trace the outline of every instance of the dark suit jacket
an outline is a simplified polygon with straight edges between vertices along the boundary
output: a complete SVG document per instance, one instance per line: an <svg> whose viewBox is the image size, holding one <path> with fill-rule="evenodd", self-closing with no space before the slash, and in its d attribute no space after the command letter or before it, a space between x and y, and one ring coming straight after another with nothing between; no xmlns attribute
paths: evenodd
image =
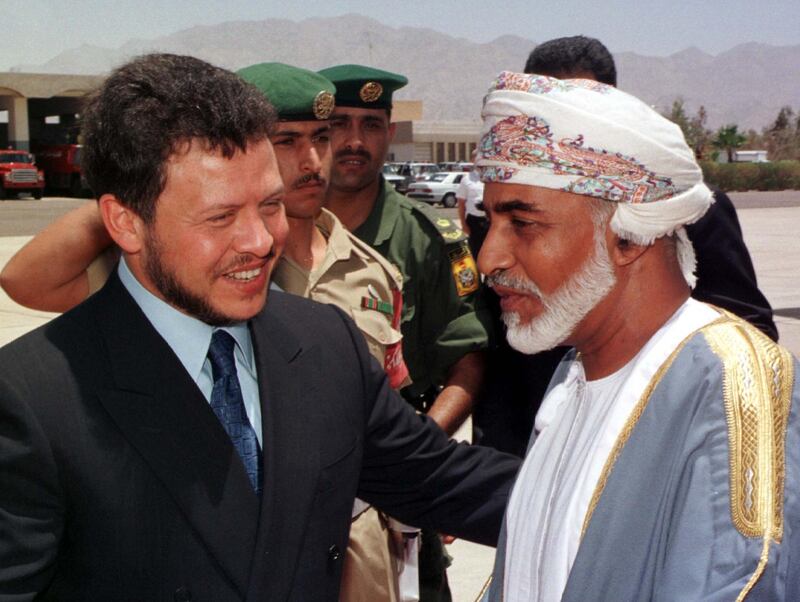
<svg viewBox="0 0 800 602"><path fill-rule="evenodd" d="M357 495L405 521L488 543L495 543L517 460L450 442L430 421L417 415L389 389L381 368L371 358L360 334L338 309L272 292L267 308L250 323L258 366L263 422L264 497L255 496L233 446L202 394L114 275L104 289L80 306L0 350L0 600L64 600L336 600L353 499Z"/></svg>
<svg viewBox="0 0 800 602"><path fill-rule="evenodd" d="M778 332L773 320L772 307L758 287L756 276L750 255L744 241L736 210L728 196L724 192L714 191L715 201L703 217L695 223L686 227L687 235L693 244L697 260L697 284L692 293L693 298L723 308L753 324L774 340L778 341Z"/></svg>

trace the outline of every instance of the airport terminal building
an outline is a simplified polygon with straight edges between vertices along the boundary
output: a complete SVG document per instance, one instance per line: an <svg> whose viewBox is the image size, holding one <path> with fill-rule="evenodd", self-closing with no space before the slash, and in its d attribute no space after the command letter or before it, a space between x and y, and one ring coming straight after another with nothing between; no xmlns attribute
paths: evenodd
<svg viewBox="0 0 800 602"><path fill-rule="evenodd" d="M105 77L100 75L69 75L2 72L0 76L0 148L31 150L40 144L75 144L78 140L77 121L80 110L82 96L99 86ZM480 121L424 121L423 116L423 102L418 100L395 101L392 118L398 124L394 142L390 147L388 160L401 162L410 161L432 162L459 161L470 161L471 153L477 144L480 128Z"/></svg>
<svg viewBox="0 0 800 602"><path fill-rule="evenodd" d="M35 143L50 144L75 143L77 138L76 120L80 111L81 97L96 88L103 80L102 76L41 74L2 72L0 76L0 148L10 147L21 150L31 150Z"/></svg>

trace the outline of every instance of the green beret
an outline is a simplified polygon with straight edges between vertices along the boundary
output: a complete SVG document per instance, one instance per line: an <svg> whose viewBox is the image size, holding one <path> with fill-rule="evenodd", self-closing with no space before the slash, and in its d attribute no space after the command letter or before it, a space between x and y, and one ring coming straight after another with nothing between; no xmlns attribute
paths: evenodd
<svg viewBox="0 0 800 602"><path fill-rule="evenodd" d="M237 74L263 92L276 109L281 121L305 121L324 120L329 118L335 105L334 95L337 89L326 77L314 72L281 63L274 62L253 65L239 70Z"/></svg>
<svg viewBox="0 0 800 602"><path fill-rule="evenodd" d="M331 67L318 72L333 82L336 87L336 105L343 106L365 108L375 108L392 109L392 95L394 91L403 87L408 83L408 79L401 75L365 66L348 64Z"/></svg>

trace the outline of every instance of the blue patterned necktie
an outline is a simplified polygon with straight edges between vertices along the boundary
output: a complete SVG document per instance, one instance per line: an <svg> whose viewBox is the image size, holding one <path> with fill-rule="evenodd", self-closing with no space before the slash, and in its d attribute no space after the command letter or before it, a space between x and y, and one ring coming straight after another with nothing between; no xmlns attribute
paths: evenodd
<svg viewBox="0 0 800 602"><path fill-rule="evenodd" d="M211 396L211 407L230 438L244 465L252 486L257 494L261 495L261 454L256 435L246 413L241 389L237 374L234 356L235 339L224 330L217 330L213 333L208 355L211 364L214 383Z"/></svg>

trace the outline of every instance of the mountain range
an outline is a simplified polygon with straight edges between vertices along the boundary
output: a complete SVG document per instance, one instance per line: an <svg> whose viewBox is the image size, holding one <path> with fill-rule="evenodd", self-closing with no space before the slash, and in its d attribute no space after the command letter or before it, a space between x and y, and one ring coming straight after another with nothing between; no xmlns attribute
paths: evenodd
<svg viewBox="0 0 800 602"><path fill-rule="evenodd" d="M479 43L425 28L394 27L360 15L351 14L332 18L312 18L299 22L276 19L228 22L211 26L198 26L153 39L131 39L115 49L83 44L60 54L41 65L17 65L12 71L48 73L102 74L136 54L155 51L190 54L226 68L235 69L258 62L280 61L315 70L340 63L361 63L401 73L410 79L409 85L397 93L396 98L422 100L424 108L423 120L478 120L481 100L491 79L502 69L522 70L528 53L538 42L515 36L502 36L488 43ZM758 129L771 124L784 104L800 110L800 46L777 46L748 42L714 56L692 47L667 57L644 56L631 52L615 53L620 87L665 112L676 98L682 98L691 115L702 105L707 109L709 128L731 123L738 124L741 130Z"/></svg>

